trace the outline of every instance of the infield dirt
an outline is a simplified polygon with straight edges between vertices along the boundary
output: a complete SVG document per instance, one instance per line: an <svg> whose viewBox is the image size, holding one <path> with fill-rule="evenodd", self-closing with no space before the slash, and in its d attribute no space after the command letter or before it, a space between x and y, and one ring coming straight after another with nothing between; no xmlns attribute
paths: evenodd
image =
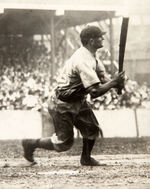
<svg viewBox="0 0 150 189"><path fill-rule="evenodd" d="M93 156L98 160L103 163L107 164L106 166L96 167L90 167L80 166L80 155L82 144L80 139L75 141L73 148L67 152L60 153L52 152L45 150L40 150L38 149L35 153L35 159L38 163L36 165L29 167L30 164L26 162L22 156L23 153L20 141L0 141L0 152L1 150L0 159L0 189L57 189L61 188L66 189L83 189L87 188L92 189L149 189L150 187L150 138L141 138L139 139L112 139L98 140L96 145L93 151Z"/></svg>

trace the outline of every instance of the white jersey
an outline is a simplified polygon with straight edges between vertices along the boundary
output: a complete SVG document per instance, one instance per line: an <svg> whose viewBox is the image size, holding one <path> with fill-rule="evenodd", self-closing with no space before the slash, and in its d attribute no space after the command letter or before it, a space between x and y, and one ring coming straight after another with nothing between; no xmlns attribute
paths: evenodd
<svg viewBox="0 0 150 189"><path fill-rule="evenodd" d="M84 47L80 47L70 58L65 64L64 68L63 68L62 72L58 78L58 86L66 86L72 84L77 84L82 83L85 89L86 88L87 88L94 84L99 83L100 81L96 71L96 60L89 50ZM104 68L99 64L98 63L99 69L100 71L104 72Z"/></svg>
<svg viewBox="0 0 150 189"><path fill-rule="evenodd" d="M72 93L72 91L69 91L72 89L74 93L75 94L79 97L80 96L84 96L86 93L86 89L91 86L95 84L100 83L100 79L101 75L104 75L104 67L99 64L96 60L94 56L89 50L82 46L73 54L67 62L66 62L61 74L60 75L57 79L57 92L59 88L59 93L60 95L61 91L67 95L67 93Z"/></svg>

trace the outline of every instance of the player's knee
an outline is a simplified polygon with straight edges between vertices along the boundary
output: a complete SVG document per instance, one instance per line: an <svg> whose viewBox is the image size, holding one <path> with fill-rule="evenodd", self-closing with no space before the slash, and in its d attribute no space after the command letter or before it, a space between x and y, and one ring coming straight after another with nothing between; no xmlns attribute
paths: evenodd
<svg viewBox="0 0 150 189"><path fill-rule="evenodd" d="M74 140L73 137L71 137L69 138L63 142L58 144L54 144L54 147L57 152L61 152L69 150L73 145Z"/></svg>

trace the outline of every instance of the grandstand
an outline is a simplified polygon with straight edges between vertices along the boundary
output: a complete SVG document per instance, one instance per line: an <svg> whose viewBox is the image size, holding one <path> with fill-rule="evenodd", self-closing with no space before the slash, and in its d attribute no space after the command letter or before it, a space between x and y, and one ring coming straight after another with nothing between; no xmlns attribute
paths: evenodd
<svg viewBox="0 0 150 189"><path fill-rule="evenodd" d="M104 62L108 61L109 72L113 73L113 61L117 62L118 46L118 41L120 26L120 16L118 16L118 7L116 7L109 5L109 8L105 6L96 8L91 6L91 10L83 10L82 6L77 10L73 10L65 5L66 9L65 11L53 11L61 7L52 4L46 7L34 5L30 3L27 9L24 4L12 5L6 3L4 7L4 11L0 16L0 63L1 67L0 74L0 85L1 89L0 94L0 110L37 110L43 114L47 106L47 100L53 86L57 81L57 73L66 60L80 44L79 39L79 33L85 24L96 24L98 25L107 31L106 40L106 46L110 52L110 56L104 58ZM136 71L136 64L131 64L131 62L135 61L133 54L139 54L139 52L131 54L134 41L130 44L127 43L127 53L125 59L125 67L128 77L133 80L127 80L126 86L122 96L118 96L114 90L104 96L95 100L89 100L94 110L109 110L129 108L145 108L149 109L150 93L149 83L147 77L141 76L138 79ZM136 35L135 25L130 25L129 39L131 39L131 34L134 30L136 40L137 33ZM148 56L144 61L140 58L137 60L137 66L142 60L144 65L148 60ZM148 64L146 70L142 69L142 73L146 73L148 70ZM120 8L122 5L121 1L117 1ZM134 65L134 71L131 69ZM135 77L138 80L134 81Z"/></svg>

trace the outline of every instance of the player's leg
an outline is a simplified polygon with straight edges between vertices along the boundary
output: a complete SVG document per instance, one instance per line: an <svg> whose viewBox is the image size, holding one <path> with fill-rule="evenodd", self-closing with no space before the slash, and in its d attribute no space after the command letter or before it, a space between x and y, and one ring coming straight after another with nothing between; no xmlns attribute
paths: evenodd
<svg viewBox="0 0 150 189"><path fill-rule="evenodd" d="M81 165L92 166L96 166L101 165L95 159L91 157L91 153L95 143L96 138L99 136L99 132L102 136L102 131L100 127L99 126L98 122L93 112L86 102L85 103L81 111L77 117L76 120L75 125L80 131L83 137L83 145L81 157L80 163L81 161Z"/></svg>
<svg viewBox="0 0 150 189"><path fill-rule="evenodd" d="M24 149L24 156L28 161L33 162L34 162L33 154L36 148L41 148L49 150L55 150L59 152L65 151L69 149L70 149L73 144L73 121L71 113L65 111L65 109L64 107L64 111L56 111L56 109L51 110L49 111L53 119L54 129L55 127L55 133L50 137L38 139L26 139L22 141L22 145ZM61 109L62 110L62 106Z"/></svg>

